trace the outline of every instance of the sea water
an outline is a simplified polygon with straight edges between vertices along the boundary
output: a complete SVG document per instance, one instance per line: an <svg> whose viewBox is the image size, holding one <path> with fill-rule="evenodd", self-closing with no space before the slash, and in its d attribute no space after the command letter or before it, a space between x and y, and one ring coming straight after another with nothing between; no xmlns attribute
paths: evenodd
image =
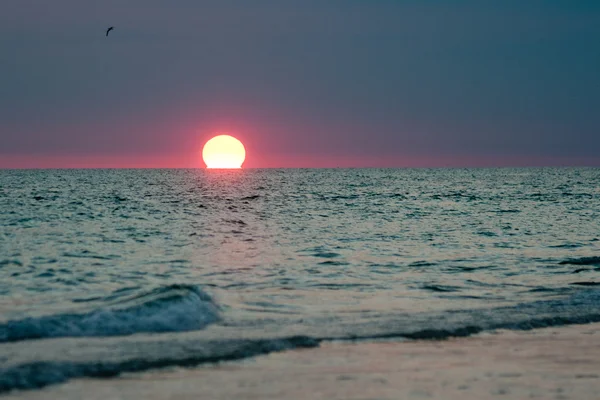
<svg viewBox="0 0 600 400"><path fill-rule="evenodd" d="M14 389L36 388L81 376L108 376L166 366L190 366L317 344L328 339L372 339L382 337L440 339L502 328L523 329L600 320L600 204L600 168L547 168L543 169L348 169L186 170L0 170L0 393Z"/></svg>

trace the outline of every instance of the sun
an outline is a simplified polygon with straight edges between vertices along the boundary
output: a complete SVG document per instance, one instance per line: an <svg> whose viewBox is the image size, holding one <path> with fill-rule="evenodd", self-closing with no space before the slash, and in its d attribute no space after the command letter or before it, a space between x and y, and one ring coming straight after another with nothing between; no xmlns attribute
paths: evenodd
<svg viewBox="0 0 600 400"><path fill-rule="evenodd" d="M237 169L242 167L246 154L244 146L238 139L228 135L218 135L209 140L204 146L202 153L203 159L208 169L216 168Z"/></svg>

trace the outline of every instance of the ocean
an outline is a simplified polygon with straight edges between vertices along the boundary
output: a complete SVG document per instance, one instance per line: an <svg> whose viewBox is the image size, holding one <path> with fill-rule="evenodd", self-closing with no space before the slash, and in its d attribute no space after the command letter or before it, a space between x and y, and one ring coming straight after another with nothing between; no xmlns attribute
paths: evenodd
<svg viewBox="0 0 600 400"><path fill-rule="evenodd" d="M161 367L199 365L303 347L318 347L324 340L441 339L501 329L522 329L600 321L600 168L502 168L498 169L360 169L124 170L0 170L0 394L14 389L34 389L80 377L109 377Z"/></svg>

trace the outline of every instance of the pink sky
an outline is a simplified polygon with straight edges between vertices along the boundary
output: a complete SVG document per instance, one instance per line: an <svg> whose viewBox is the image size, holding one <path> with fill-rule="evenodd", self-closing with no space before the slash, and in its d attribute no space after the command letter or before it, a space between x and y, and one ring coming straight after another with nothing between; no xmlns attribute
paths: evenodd
<svg viewBox="0 0 600 400"><path fill-rule="evenodd" d="M472 167L533 166L597 166L597 160L592 158L587 159L559 157L540 157L536 158L528 157L425 157L409 156L379 157L347 157L309 156L294 155L292 156L252 154L248 153L243 168L316 168L389 167L393 168L398 167ZM62 156L0 156L0 168L152 168L204 168L205 166L201 159L201 151L193 153L166 156L162 155L139 157L141 156L74 156L70 155Z"/></svg>

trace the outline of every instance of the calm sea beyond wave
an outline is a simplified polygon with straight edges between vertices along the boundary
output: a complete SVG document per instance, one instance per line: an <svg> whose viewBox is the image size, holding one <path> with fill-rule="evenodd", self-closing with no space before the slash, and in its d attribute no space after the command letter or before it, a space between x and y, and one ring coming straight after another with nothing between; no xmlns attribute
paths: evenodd
<svg viewBox="0 0 600 400"><path fill-rule="evenodd" d="M551 168L543 169L429 169L149 170L0 170L0 391L37 388L79 377L106 377L165 366L191 366L301 347L316 347L322 340L343 339L406 338L440 339L502 328L527 329L600 320L600 168Z"/></svg>

